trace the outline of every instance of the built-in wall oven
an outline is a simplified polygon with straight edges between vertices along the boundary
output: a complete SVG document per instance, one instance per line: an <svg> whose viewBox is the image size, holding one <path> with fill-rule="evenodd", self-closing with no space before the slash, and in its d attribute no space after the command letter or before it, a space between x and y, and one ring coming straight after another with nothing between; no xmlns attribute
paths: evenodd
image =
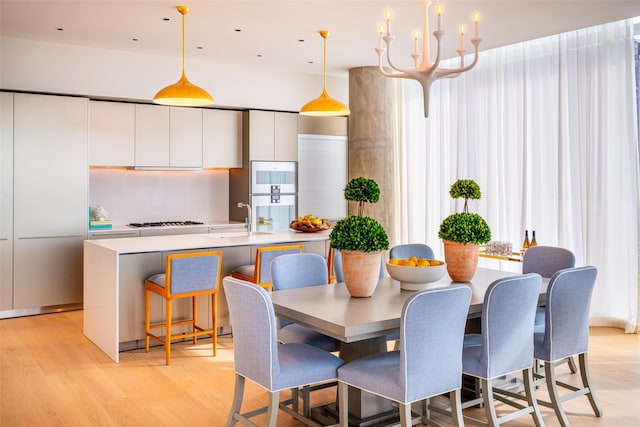
<svg viewBox="0 0 640 427"><path fill-rule="evenodd" d="M235 168L230 170L229 220L244 221L251 224L251 231L258 232L284 231L289 229L289 224L297 216L297 162L263 161L251 161L249 168Z"/></svg>

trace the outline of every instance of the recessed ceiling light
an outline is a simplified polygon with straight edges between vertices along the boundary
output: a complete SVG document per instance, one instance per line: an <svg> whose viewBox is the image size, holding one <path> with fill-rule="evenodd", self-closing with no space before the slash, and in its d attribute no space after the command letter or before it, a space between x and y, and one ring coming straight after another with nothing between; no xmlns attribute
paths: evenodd
<svg viewBox="0 0 640 427"><path fill-rule="evenodd" d="M57 31L64 31L64 28L59 27L58 26Z"/></svg>
<svg viewBox="0 0 640 427"><path fill-rule="evenodd" d="M163 21L170 21L170 18L165 18L167 17L163 18Z"/></svg>
<svg viewBox="0 0 640 427"><path fill-rule="evenodd" d="M132 38L132 41L136 42L140 40L137 38Z"/></svg>
<svg viewBox="0 0 640 427"><path fill-rule="evenodd" d="M262 58L264 56L262 54L258 54L256 55L258 58Z"/></svg>
<svg viewBox="0 0 640 427"><path fill-rule="evenodd" d="M203 46L197 46L196 48L200 50L204 49L203 48Z"/></svg>
<svg viewBox="0 0 640 427"><path fill-rule="evenodd" d="M309 64L313 64L315 62L313 61L308 61Z"/></svg>
<svg viewBox="0 0 640 427"><path fill-rule="evenodd" d="M303 39L298 39L298 42L302 43L306 40Z"/></svg>
<svg viewBox="0 0 640 427"><path fill-rule="evenodd" d="M239 29L234 29L235 32L240 32L243 30Z"/></svg>

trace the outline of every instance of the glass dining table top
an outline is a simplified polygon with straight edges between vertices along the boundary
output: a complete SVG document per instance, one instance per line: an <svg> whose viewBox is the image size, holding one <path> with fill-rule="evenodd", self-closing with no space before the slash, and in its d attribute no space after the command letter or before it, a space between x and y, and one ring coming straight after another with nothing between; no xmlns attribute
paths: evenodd
<svg viewBox="0 0 640 427"><path fill-rule="evenodd" d="M274 291L270 294L276 316L289 320L335 338L345 343L350 343L388 335L399 330L400 318L403 305L407 298L416 292L401 289L399 283L390 277L386 276L381 278L373 295L367 298L359 298L351 297L344 283ZM453 282L447 274L439 281L428 284L425 289L456 285L464 285L471 287L472 293L469 311L469 318L480 317L485 293L490 284L501 278L512 276L517 273L482 268L478 268L472 281L467 283ZM543 278L539 303L543 305L548 279Z"/></svg>

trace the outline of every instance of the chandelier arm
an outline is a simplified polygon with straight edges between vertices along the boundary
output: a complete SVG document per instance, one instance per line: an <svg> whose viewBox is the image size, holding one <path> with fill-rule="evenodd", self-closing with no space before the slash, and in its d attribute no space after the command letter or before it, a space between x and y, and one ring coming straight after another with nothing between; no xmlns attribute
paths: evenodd
<svg viewBox="0 0 640 427"><path fill-rule="evenodd" d="M477 64L479 56L478 54L477 45L474 54L474 59L472 63L464 67L458 68L438 68L436 71L439 77L454 77L454 75L463 73L470 70Z"/></svg>

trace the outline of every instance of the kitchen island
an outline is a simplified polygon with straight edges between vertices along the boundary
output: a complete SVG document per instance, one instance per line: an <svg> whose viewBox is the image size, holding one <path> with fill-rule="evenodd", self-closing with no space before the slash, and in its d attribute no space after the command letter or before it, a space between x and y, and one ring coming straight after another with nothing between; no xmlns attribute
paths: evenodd
<svg viewBox="0 0 640 427"><path fill-rule="evenodd" d="M115 362L119 362L119 351L144 347L144 279L153 274L164 271L166 257L168 253L222 250L222 276L229 275L237 266L254 263L256 248L261 246L282 245L295 243L304 244L306 252L318 253L326 257L329 247L329 231L315 233L284 232L264 233L253 233L249 236L221 237L216 234L197 234L86 240L84 244L83 299L83 333ZM218 327L230 326L225 296L221 287L218 296ZM209 299L202 299L198 304L198 322L204 325L210 324L211 310ZM160 299L152 298L151 322L163 321L164 307ZM188 300L174 302L174 318L186 317L190 310Z"/></svg>

